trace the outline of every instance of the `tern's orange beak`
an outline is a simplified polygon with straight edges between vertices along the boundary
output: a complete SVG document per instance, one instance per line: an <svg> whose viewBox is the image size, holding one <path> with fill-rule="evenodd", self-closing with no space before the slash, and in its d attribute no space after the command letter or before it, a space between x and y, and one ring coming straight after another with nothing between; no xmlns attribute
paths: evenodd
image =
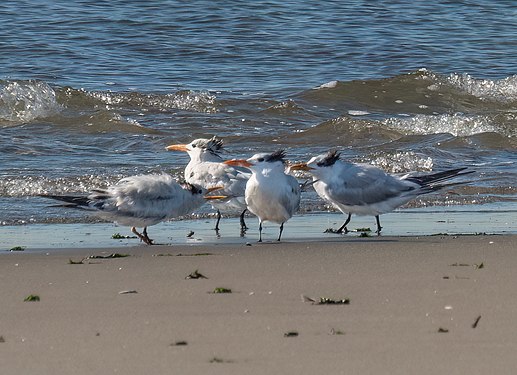
<svg viewBox="0 0 517 375"><path fill-rule="evenodd" d="M208 188L206 189L208 190L206 191L211 192L223 189L225 187L221 186L217 186Z"/></svg>
<svg viewBox="0 0 517 375"><path fill-rule="evenodd" d="M307 163L298 163L296 164L291 165L288 167L292 170L310 171L313 169L313 168L307 165Z"/></svg>
<svg viewBox="0 0 517 375"><path fill-rule="evenodd" d="M175 145L170 145L165 148L169 151L178 151L187 152L189 151L186 144L173 144Z"/></svg>
<svg viewBox="0 0 517 375"><path fill-rule="evenodd" d="M207 200L224 199L225 199L228 197L224 195L206 195L203 197ZM224 188L223 186L215 186L213 187L207 188L208 193L215 191L220 190Z"/></svg>
<svg viewBox="0 0 517 375"><path fill-rule="evenodd" d="M233 160L229 160L222 162L225 164L232 166L239 166L249 168L254 165L244 159L231 159Z"/></svg>
<svg viewBox="0 0 517 375"><path fill-rule="evenodd" d="M221 195L206 195L203 197L207 200L224 199L228 198L227 196Z"/></svg>

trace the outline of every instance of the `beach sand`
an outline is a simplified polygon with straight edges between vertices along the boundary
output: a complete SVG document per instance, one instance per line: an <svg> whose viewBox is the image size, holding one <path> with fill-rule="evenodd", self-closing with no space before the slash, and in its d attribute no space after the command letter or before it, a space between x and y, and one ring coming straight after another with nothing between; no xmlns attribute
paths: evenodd
<svg viewBox="0 0 517 375"><path fill-rule="evenodd" d="M364 238L339 237L317 241L271 243L190 245L88 249L63 249L38 252L13 252L0 255L0 353L2 374L370 374L513 374L517 366L517 235L480 235ZM122 258L82 259L94 255L108 255L116 252L130 255ZM301 295L319 302L322 297L338 303L349 298L349 304L315 304ZM191 279L185 278L195 270L208 278ZM229 288L233 293L213 293L216 288ZM39 295L40 301L23 301L29 295Z"/></svg>

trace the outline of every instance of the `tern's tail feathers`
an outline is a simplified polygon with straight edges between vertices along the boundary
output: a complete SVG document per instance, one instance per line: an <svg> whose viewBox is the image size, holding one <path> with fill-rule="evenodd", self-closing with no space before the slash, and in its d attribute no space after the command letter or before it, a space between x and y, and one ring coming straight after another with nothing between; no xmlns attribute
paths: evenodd
<svg viewBox="0 0 517 375"><path fill-rule="evenodd" d="M316 180L307 180L302 183L299 184L300 188L301 191L304 192L308 191L308 189L314 185L314 183L318 182L320 180L318 179Z"/></svg>
<svg viewBox="0 0 517 375"><path fill-rule="evenodd" d="M423 186L421 190L419 191L419 195L421 194L425 194L448 188L455 186L462 185L469 183L471 181L463 181L461 182L455 182L440 184L434 184Z"/></svg>
<svg viewBox="0 0 517 375"><path fill-rule="evenodd" d="M419 176L410 176L403 179L413 182L418 184L423 187L433 187L432 191L441 189L446 186L451 186L448 184L440 185L436 183L438 183L453 178L473 173L475 171L469 171L463 172L468 168L464 167L431 174ZM461 184L462 183L457 183L453 185Z"/></svg>
<svg viewBox="0 0 517 375"><path fill-rule="evenodd" d="M91 202L89 198L85 196L62 195L38 195L41 197L61 201L67 203L61 206L76 208L80 208L84 209L89 207L89 203Z"/></svg>

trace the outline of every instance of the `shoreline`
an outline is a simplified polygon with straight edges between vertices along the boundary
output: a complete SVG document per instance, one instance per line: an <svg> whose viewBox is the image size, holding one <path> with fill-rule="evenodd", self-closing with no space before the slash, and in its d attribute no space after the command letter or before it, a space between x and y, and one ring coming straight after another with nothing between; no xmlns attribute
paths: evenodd
<svg viewBox="0 0 517 375"><path fill-rule="evenodd" d="M381 237L408 237L442 235L464 235L487 234L506 235L517 234L517 228L514 221L517 214L517 204L508 202L503 204L444 207L436 207L398 210L381 216L381 223L383 228ZM44 249L83 248L87 247L94 248L103 247L124 248L139 245L139 241L134 237L129 228L110 223L74 223L72 224L32 224L8 226L0 226L0 254L14 247L22 247L28 252ZM164 222L148 228L149 235L158 243L172 246L183 245L214 245L255 243L258 238L258 223L256 217L248 216L246 222L249 228L244 236L241 236L238 218L222 218L218 236L213 229L215 220L210 218ZM376 237L374 217L365 216L353 216L349 228L351 232L345 235L323 233L326 228L337 228L346 219L343 214L332 212L301 214L295 216L285 224L282 242L325 241L340 240L345 241L362 235L363 231L354 231L358 229L371 228L370 232L364 232L366 236ZM264 240L273 242L278 235L278 226L271 223L264 223ZM134 238L111 239L117 234ZM189 237L190 232L195 232Z"/></svg>

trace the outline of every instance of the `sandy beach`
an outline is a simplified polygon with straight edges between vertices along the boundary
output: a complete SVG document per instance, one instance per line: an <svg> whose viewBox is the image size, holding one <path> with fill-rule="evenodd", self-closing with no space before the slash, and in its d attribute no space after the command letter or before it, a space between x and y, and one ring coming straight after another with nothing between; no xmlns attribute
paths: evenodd
<svg viewBox="0 0 517 375"><path fill-rule="evenodd" d="M0 352L3 374L202 374L500 374L511 374L517 366L517 294L515 287L517 280L517 235L480 235L361 238L337 238L318 241L271 243L190 245L116 248L64 249L32 253L20 252L5 253L0 256L1 301ZM128 255L120 258L101 258L112 254ZM31 295L40 301L23 301ZM232 293L214 293L226 289Z"/></svg>

